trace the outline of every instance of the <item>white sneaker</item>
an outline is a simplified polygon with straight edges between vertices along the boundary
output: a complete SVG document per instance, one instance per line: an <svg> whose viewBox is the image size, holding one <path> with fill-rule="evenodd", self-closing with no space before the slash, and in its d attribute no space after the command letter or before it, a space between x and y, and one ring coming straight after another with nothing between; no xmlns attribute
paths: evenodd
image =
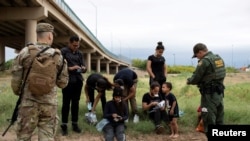
<svg viewBox="0 0 250 141"><path fill-rule="evenodd" d="M139 121L139 116L136 114L135 113L133 121L134 123L138 123Z"/></svg>

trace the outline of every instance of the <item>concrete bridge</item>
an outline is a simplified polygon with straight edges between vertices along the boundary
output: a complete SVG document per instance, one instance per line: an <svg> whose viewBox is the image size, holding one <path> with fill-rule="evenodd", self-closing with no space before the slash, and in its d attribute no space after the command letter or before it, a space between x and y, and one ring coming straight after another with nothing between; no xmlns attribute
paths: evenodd
<svg viewBox="0 0 250 141"><path fill-rule="evenodd" d="M56 36L53 43L52 47L58 48L62 48L68 44L68 40L71 35L78 35L82 39L80 45L80 50L84 53L85 61L87 68L89 72L103 72L109 74L115 73L120 69L126 67L130 67L131 61L127 58L120 55L120 56L114 54L105 48L99 41L91 32L71 9L63 0L0 0L0 64L2 69L5 61L5 48L8 47L12 48L18 51L22 49L27 43L36 42L36 32L35 32L37 23L42 22L46 22L52 24L55 28Z"/></svg>

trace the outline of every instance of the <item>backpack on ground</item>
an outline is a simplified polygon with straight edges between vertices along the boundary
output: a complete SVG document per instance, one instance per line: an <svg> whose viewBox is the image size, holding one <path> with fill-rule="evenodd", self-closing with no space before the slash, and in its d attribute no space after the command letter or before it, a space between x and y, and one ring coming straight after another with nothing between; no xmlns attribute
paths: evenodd
<svg viewBox="0 0 250 141"><path fill-rule="evenodd" d="M27 80L29 84L28 87L32 94L37 96L46 94L50 93L55 86L56 84L57 74L58 72L57 67L57 63L59 59L60 55L60 50L55 49L55 50L54 54L44 53L46 50L50 48L51 47L47 47L40 51L37 47L33 46L29 46L29 52L31 56L32 59L33 57L33 62L31 63L31 67L30 71L28 75L28 79Z"/></svg>

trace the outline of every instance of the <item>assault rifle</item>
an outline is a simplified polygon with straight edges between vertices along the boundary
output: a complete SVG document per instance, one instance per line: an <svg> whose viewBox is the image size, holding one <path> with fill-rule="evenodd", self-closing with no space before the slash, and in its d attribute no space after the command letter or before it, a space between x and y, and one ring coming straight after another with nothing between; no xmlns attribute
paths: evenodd
<svg viewBox="0 0 250 141"><path fill-rule="evenodd" d="M34 58L33 59L30 66L29 67L27 72L25 76L25 78L21 85L21 88L19 97L16 103L16 105L12 115L12 118L11 119L7 119L7 121L10 121L10 124L9 125L3 133L2 136L4 136L12 125L14 124L17 119L18 115L18 109L21 102L22 97L23 93L23 91L25 84L26 81L32 65ZM41 53L47 50L48 49L50 48L48 47L47 47L43 49L37 53L35 57L36 57Z"/></svg>
<svg viewBox="0 0 250 141"><path fill-rule="evenodd" d="M4 136L12 125L14 124L17 119L18 113L18 106L19 106L21 101L21 97L20 96L16 103L16 105L14 111L12 115L12 117L13 118L6 120L11 122L10 123L9 125L3 133L2 136Z"/></svg>

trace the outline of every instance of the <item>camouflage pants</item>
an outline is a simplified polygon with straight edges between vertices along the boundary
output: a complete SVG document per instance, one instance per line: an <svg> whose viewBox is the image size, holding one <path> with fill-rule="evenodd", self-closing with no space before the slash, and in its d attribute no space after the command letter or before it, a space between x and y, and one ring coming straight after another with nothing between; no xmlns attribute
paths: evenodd
<svg viewBox="0 0 250 141"><path fill-rule="evenodd" d="M17 133L17 141L30 141L33 133L37 127L38 135L38 140L41 141L54 141L54 136L55 136L58 123L57 110L57 106L55 105L43 104L28 100L24 101L23 100L19 108L17 122L16 135Z"/></svg>

